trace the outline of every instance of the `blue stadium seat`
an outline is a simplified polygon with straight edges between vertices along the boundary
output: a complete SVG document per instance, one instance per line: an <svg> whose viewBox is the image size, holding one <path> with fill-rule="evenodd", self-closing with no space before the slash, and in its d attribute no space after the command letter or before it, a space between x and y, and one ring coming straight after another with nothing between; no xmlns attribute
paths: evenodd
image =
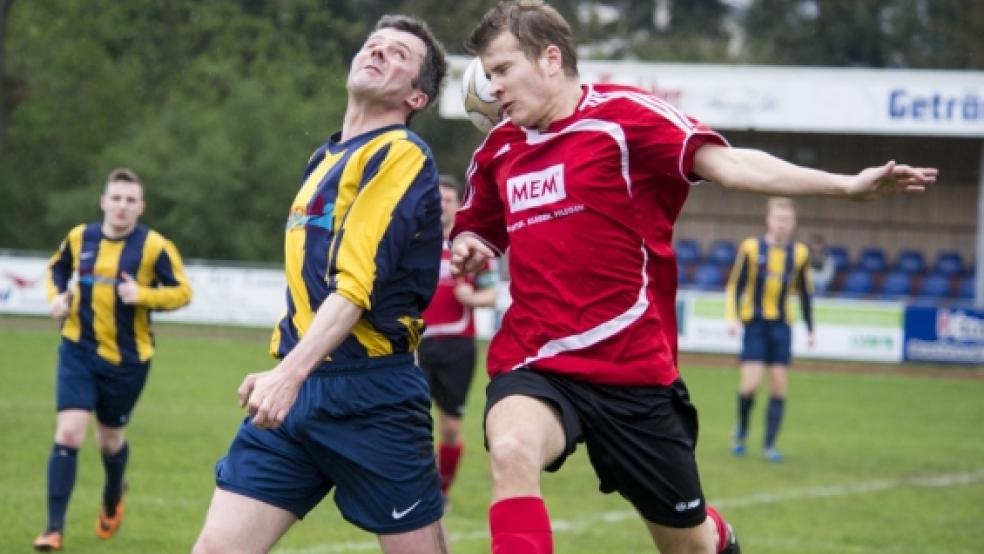
<svg viewBox="0 0 984 554"><path fill-rule="evenodd" d="M926 261L921 251L910 249L900 251L895 269L910 274L918 274L926 271Z"/></svg>
<svg viewBox="0 0 984 554"><path fill-rule="evenodd" d="M973 274L969 274L961 278L957 292L957 297L966 300L973 300L975 292L975 278Z"/></svg>
<svg viewBox="0 0 984 554"><path fill-rule="evenodd" d="M938 299L948 297L950 290L950 276L942 273L931 273L924 278L919 290L919 296Z"/></svg>
<svg viewBox="0 0 984 554"><path fill-rule="evenodd" d="M885 276L881 289L881 294L890 297L897 297L909 295L911 290L911 277L909 273L901 270L897 270L891 272Z"/></svg>
<svg viewBox="0 0 984 554"><path fill-rule="evenodd" d="M858 267L866 270L870 272L880 272L886 270L887 266L886 257L884 251L880 248L871 247L863 249L860 255L858 263Z"/></svg>
<svg viewBox="0 0 984 554"><path fill-rule="evenodd" d="M827 249L827 253L834 259L835 267L838 271L846 269L850 264L849 254L846 248L842 246L831 246Z"/></svg>
<svg viewBox="0 0 984 554"><path fill-rule="evenodd" d="M854 269L847 274L844 280L841 292L843 294L853 296L863 296L871 293L874 285L874 281L872 273L864 269Z"/></svg>
<svg viewBox="0 0 984 554"><path fill-rule="evenodd" d="M690 284L691 264L677 262L678 271L678 286L684 286Z"/></svg>
<svg viewBox="0 0 984 554"><path fill-rule="evenodd" d="M736 247L732 242L725 240L718 240L713 242L709 250L708 256L708 260L723 266L732 265L736 255Z"/></svg>
<svg viewBox="0 0 984 554"><path fill-rule="evenodd" d="M711 262L705 262L697 267L694 273L693 285L697 288L703 290L714 290L722 288L724 284L721 265Z"/></svg>
<svg viewBox="0 0 984 554"><path fill-rule="evenodd" d="M935 273L952 276L960 272L963 268L963 263L961 254L956 251L940 251L937 256L933 269Z"/></svg>
<svg viewBox="0 0 984 554"><path fill-rule="evenodd" d="M700 248L698 243L692 239L682 239L677 242L675 248L677 261L680 263L692 264L698 262L700 259Z"/></svg>

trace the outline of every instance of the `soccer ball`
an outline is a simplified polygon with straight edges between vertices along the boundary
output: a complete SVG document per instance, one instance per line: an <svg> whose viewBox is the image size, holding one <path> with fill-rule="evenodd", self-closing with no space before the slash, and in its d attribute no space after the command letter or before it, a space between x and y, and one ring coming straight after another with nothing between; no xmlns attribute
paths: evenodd
<svg viewBox="0 0 984 554"><path fill-rule="evenodd" d="M469 64L462 75L462 98L465 111L475 126L483 132L488 132L501 121L500 106L494 97L489 94L490 82L486 75L480 59L476 57Z"/></svg>

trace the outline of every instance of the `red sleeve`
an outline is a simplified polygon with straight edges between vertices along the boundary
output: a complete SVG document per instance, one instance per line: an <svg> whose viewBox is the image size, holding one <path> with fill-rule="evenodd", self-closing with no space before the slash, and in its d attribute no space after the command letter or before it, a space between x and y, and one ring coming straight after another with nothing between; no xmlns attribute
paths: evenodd
<svg viewBox="0 0 984 554"><path fill-rule="evenodd" d="M500 255L505 252L509 245L509 240L505 224L504 209L493 173L488 163L491 157L488 152L486 143L475 153L468 171L467 186L463 203L455 218L455 224L450 236L452 241L458 234L467 233L475 235L486 243Z"/></svg>
<svg viewBox="0 0 984 554"><path fill-rule="evenodd" d="M652 95L640 91L626 95L626 100L619 108L630 123L626 127L633 158L642 161L657 174L676 177L690 184L703 180L693 172L694 156L697 150L706 144L730 145L722 136L697 120L684 114L668 103Z"/></svg>

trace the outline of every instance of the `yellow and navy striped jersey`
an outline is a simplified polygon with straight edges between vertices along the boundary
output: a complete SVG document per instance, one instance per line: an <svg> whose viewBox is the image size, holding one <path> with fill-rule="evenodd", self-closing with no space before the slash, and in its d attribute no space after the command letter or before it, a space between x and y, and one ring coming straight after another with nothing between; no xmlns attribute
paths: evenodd
<svg viewBox="0 0 984 554"><path fill-rule="evenodd" d="M756 319L793 321L789 298L791 293L800 293L802 313L808 329L813 330L812 305L812 285L809 269L809 251L805 244L792 241L785 246L770 246L763 237L747 238L740 246L726 289L726 307L728 320L748 322Z"/></svg>
<svg viewBox="0 0 984 554"><path fill-rule="evenodd" d="M349 360L415 351L424 325L420 314L428 304L438 282L442 237L437 169L428 146L402 124L379 128L339 143L338 133L310 157L300 188L291 206L285 228L285 269L287 284L287 313L275 328L271 340L271 354L281 359L296 345L308 329L317 310L330 293L339 294L365 311L349 335L330 355L329 360Z"/></svg>
<svg viewBox="0 0 984 554"><path fill-rule="evenodd" d="M49 301L72 286L71 310L62 325L61 335L66 339L92 349L103 359L114 364L146 362L154 354L154 341L151 326L150 310L170 310L180 308L190 301L191 291L179 253L173 244L159 233L139 224L126 238L110 239L103 235L100 223L80 224L72 229L49 261L47 279L47 293ZM119 298L117 287L122 271L131 275L140 287L136 305L125 305ZM77 281L72 281L73 274L77 276Z"/></svg>

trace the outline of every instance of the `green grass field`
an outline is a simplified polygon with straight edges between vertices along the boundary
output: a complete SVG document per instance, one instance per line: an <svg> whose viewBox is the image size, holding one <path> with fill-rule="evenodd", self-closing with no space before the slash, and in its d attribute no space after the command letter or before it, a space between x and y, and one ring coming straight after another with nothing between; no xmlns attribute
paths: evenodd
<svg viewBox="0 0 984 554"><path fill-rule="evenodd" d="M791 379L791 397L781 445L788 458L781 464L768 464L753 454L743 459L733 459L728 451L737 376L731 367L684 367L684 374L701 414L700 462L706 494L737 526L745 552L752 554L822 553L967 554L984 552L984 380L931 379L879 374L793 372ZM69 511L65 550L69 552L144 553L188 552L200 528L213 487L213 464L224 452L240 420L235 391L244 373L269 368L266 331L163 325L158 328L159 353L128 433L132 448L128 479L131 485L126 521L118 536L103 544L93 532L103 478L97 450L91 435L80 454L79 476ZM45 468L54 427L53 394L56 330L49 320L0 318L0 412L3 422L0 460L0 553L25 552L44 522ZM620 497L601 495L583 450L579 449L560 473L545 476L544 489L554 526L557 553L630 553L655 551L640 521ZM481 437L482 375L473 390L467 424L468 446L446 521L456 553L488 552L486 515L489 479ZM373 537L342 521L333 503L328 500L288 533L275 552L305 554L379 551ZM751 445L758 443L762 429L762 400L756 408Z"/></svg>

